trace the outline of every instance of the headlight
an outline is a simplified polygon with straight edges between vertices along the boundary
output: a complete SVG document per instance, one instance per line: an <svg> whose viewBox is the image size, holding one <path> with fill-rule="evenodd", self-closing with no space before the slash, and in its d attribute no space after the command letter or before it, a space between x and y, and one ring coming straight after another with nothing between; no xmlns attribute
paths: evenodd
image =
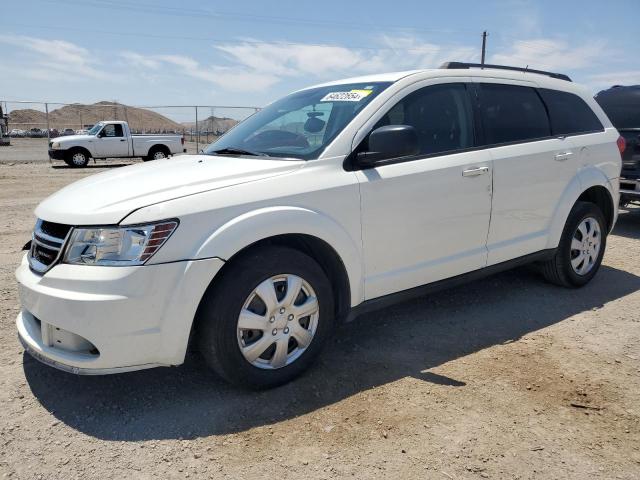
<svg viewBox="0 0 640 480"><path fill-rule="evenodd" d="M51 145L51 147L53 150L61 148L60 147L60 143L58 142L53 142Z"/></svg>
<svg viewBox="0 0 640 480"><path fill-rule="evenodd" d="M143 264L157 252L170 236L179 224L176 219L153 224L124 227L106 227L74 228L69 240L69 244L66 250L63 262L72 264L89 265L124 266Z"/></svg>

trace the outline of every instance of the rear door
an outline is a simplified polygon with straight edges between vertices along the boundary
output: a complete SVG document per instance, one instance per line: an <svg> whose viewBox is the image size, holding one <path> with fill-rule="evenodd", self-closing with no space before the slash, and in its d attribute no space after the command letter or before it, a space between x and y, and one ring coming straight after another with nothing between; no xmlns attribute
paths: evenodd
<svg viewBox="0 0 640 480"><path fill-rule="evenodd" d="M497 80L477 79L479 108L484 134L484 141L493 160L493 203L487 244L488 252L488 266L546 249L551 220L563 192L577 172L578 164L572 142L563 137L554 136L545 106L533 83L505 84Z"/></svg>
<svg viewBox="0 0 640 480"><path fill-rule="evenodd" d="M125 134L122 124L107 124L99 134L96 140L96 149L99 158L114 157L125 157L129 156L129 143Z"/></svg>

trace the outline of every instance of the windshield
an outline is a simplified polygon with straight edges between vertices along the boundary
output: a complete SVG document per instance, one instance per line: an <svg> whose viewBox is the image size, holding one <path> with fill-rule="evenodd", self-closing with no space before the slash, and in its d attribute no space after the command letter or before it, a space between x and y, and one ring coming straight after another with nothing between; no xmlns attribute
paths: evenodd
<svg viewBox="0 0 640 480"><path fill-rule="evenodd" d="M104 125L102 122L99 122L91 128L88 132L89 135L97 135L97 133L101 130Z"/></svg>
<svg viewBox="0 0 640 480"><path fill-rule="evenodd" d="M271 104L242 122L203 151L208 154L214 154L219 151L242 154L238 150L243 150L249 153L270 156L309 159L317 158L323 150L366 105L390 84L389 82L346 84L309 89L292 94Z"/></svg>

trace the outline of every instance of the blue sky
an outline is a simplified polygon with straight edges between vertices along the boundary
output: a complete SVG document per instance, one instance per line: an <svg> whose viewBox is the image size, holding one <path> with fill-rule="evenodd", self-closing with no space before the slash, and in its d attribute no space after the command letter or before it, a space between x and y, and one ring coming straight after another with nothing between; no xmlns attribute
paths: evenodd
<svg viewBox="0 0 640 480"><path fill-rule="evenodd" d="M588 85L594 92L613 84L640 84L640 64L635 58L640 38L637 14L637 0L621 1L424 1L246 1L222 2L146 0L31 0L24 2L3 2L0 26L0 99L87 102L114 100L133 105L173 105L180 104L260 106L295 89L323 81L367 73L434 67L447 60L479 61L482 30L489 31L487 62L526 66L568 73L574 80Z"/></svg>

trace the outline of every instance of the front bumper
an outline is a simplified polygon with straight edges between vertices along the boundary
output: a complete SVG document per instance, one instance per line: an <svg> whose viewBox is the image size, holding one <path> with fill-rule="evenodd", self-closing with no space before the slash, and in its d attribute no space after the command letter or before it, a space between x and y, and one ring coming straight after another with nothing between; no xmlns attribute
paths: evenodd
<svg viewBox="0 0 640 480"><path fill-rule="evenodd" d="M49 148L48 152L49 158L52 159L60 160L64 160L66 157L67 150L65 149L58 149L54 150Z"/></svg>
<svg viewBox="0 0 640 480"><path fill-rule="evenodd" d="M31 271L25 257L16 272L22 309L16 321L19 338L27 351L35 358L54 367L77 374L98 374L122 372L159 366L177 365L183 362L196 309L208 285L224 263L218 258L131 267L80 266L59 264L42 276Z"/></svg>

